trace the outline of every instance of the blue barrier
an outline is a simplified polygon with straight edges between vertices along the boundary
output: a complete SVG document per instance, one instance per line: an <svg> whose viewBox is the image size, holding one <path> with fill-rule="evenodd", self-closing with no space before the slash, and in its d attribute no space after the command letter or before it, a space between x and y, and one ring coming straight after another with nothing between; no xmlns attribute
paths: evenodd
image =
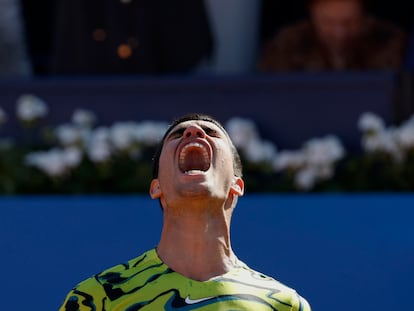
<svg viewBox="0 0 414 311"><path fill-rule="evenodd" d="M377 310L404 310L413 291L414 269L414 195L380 194L342 195L264 195L252 194L241 198L234 214L232 231L233 247L240 258L253 267L295 288L311 302L314 311ZM0 289L2 299L1 310L56 310L69 289L79 281L103 269L136 256L157 243L162 223L161 212L157 201L150 200L148 196L35 196L31 197L0 197L0 239L2 278Z"/></svg>

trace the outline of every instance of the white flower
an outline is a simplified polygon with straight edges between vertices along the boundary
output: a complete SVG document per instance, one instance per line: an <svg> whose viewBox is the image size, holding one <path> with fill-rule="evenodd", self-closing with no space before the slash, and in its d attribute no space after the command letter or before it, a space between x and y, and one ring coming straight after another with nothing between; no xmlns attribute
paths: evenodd
<svg viewBox="0 0 414 311"><path fill-rule="evenodd" d="M255 123L251 120L238 117L233 117L227 121L225 126L230 137L236 147L241 148L245 148L253 140L259 139L259 135Z"/></svg>
<svg viewBox="0 0 414 311"><path fill-rule="evenodd" d="M280 171L288 169L297 169L303 166L305 162L305 156L302 151L297 151L283 150L277 154L273 161L273 167L276 171Z"/></svg>
<svg viewBox="0 0 414 311"><path fill-rule="evenodd" d="M272 162L272 161L275 157L277 153L277 149L276 147L272 142L268 141L253 141L250 145L249 143L249 148L247 153L247 157L250 161L255 162Z"/></svg>
<svg viewBox="0 0 414 311"><path fill-rule="evenodd" d="M161 122L145 121L134 125L133 131L133 136L135 141L141 142L148 145L154 145L160 142L162 138L168 127L168 122Z"/></svg>
<svg viewBox="0 0 414 311"><path fill-rule="evenodd" d="M277 149L275 145L270 141L262 140L259 134L255 124L252 120L242 118L238 117L233 117L227 121L226 126L225 126L230 137L236 148L242 151L248 160L252 162L258 162L263 161L272 162L277 153Z"/></svg>
<svg viewBox="0 0 414 311"><path fill-rule="evenodd" d="M382 135L373 135L369 136L364 136L362 139L362 146L365 151L370 152L374 152L379 151L383 149Z"/></svg>
<svg viewBox="0 0 414 311"><path fill-rule="evenodd" d="M96 123L97 119L95 113L89 110L83 109L76 109L73 114L72 117L72 122L76 125L82 127L91 127Z"/></svg>
<svg viewBox="0 0 414 311"><path fill-rule="evenodd" d="M317 173L314 168L310 167L307 167L307 168L299 170L295 176L294 182L297 187L302 190L307 191L313 188L317 180Z"/></svg>
<svg viewBox="0 0 414 311"><path fill-rule="evenodd" d="M86 133L80 128L71 124L62 124L55 128L55 129L54 133L59 143L64 146L69 146L78 144L82 143L82 142L85 138Z"/></svg>
<svg viewBox="0 0 414 311"><path fill-rule="evenodd" d="M112 154L111 146L106 142L104 141L98 141L98 140L89 144L87 148L87 152L89 157L92 162L98 162L96 163L104 162L108 161L111 158Z"/></svg>
<svg viewBox="0 0 414 311"><path fill-rule="evenodd" d="M363 132L377 133L383 130L384 130L385 126L384 125L384 121L380 117L375 114L371 112L364 112L360 117L358 121L358 128Z"/></svg>
<svg viewBox="0 0 414 311"><path fill-rule="evenodd" d="M29 122L46 116L48 112L48 108L45 102L37 96L29 94L25 94L20 96L17 100L17 107L16 111L17 115L20 120Z"/></svg>
<svg viewBox="0 0 414 311"><path fill-rule="evenodd" d="M89 142L105 142L109 143L110 139L110 131L107 127L101 126L96 128L91 132L91 133L89 137Z"/></svg>
<svg viewBox="0 0 414 311"><path fill-rule="evenodd" d="M49 176L54 177L62 176L64 174L68 171L68 169L76 167L80 163L82 156L80 151L74 148L62 149L55 148L47 151L40 151L29 153L26 157L24 162L28 165L33 166L39 169Z"/></svg>
<svg viewBox="0 0 414 311"><path fill-rule="evenodd" d="M409 122L408 123L404 123L401 127L396 130L396 138L400 146L404 149L409 149L414 147L414 124L413 124Z"/></svg>
<svg viewBox="0 0 414 311"><path fill-rule="evenodd" d="M414 113L413 115L403 122L402 126L414 126Z"/></svg>
<svg viewBox="0 0 414 311"><path fill-rule="evenodd" d="M315 183L319 181L331 178L334 174L334 163L344 156L345 151L339 139L333 135L328 135L321 138L314 138L305 142L300 150L292 151L281 151L276 157L273 162L273 168L277 171L281 171L289 169L294 171L294 183L299 189L307 191L314 187Z"/></svg>
<svg viewBox="0 0 414 311"><path fill-rule="evenodd" d="M88 156L92 162L106 162L111 158L112 154L112 149L110 141L110 130L106 127L101 126L92 131L86 146Z"/></svg>
<svg viewBox="0 0 414 311"><path fill-rule="evenodd" d="M329 135L323 138L318 138L312 139L306 142L304 146L304 152L307 162L312 165L316 165L321 166L326 164L335 162L343 157L345 153L344 149L341 143L338 138L332 135Z"/></svg>
<svg viewBox="0 0 414 311"><path fill-rule="evenodd" d="M7 115L5 111L0 107L0 125L4 124L7 120Z"/></svg>
<svg viewBox="0 0 414 311"><path fill-rule="evenodd" d="M270 162L273 160L276 155L277 151L276 147L270 141L266 141L252 140L249 144L245 146L244 151L247 159L252 162L259 162L263 161Z"/></svg>
<svg viewBox="0 0 414 311"><path fill-rule="evenodd" d="M402 153L398 145L397 140L397 135L398 131L394 128L390 128L377 134L373 135L364 136L362 140L362 145L364 150L368 152L376 152L380 151L385 152L392 156L396 160L402 160Z"/></svg>
<svg viewBox="0 0 414 311"><path fill-rule="evenodd" d="M114 123L110 129L110 137L112 145L118 150L126 150L132 147L135 142L135 132L136 124L133 122L118 122Z"/></svg>
<svg viewBox="0 0 414 311"><path fill-rule="evenodd" d="M64 162L61 156L54 150L50 150L52 151L42 152L43 151L33 152L28 154L25 159L25 163L30 166L33 166L39 169L48 175L53 177L62 175L65 171L65 167Z"/></svg>
<svg viewBox="0 0 414 311"><path fill-rule="evenodd" d="M73 168L77 167L81 163L83 155L80 149L75 147L68 147L63 150L64 163L66 164L68 168Z"/></svg>

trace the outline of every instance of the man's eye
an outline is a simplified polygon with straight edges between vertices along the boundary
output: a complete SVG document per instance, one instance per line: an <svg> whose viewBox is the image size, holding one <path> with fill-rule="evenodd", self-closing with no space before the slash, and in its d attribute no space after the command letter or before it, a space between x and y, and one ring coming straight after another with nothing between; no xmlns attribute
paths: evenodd
<svg viewBox="0 0 414 311"><path fill-rule="evenodd" d="M215 130L211 128L205 128L203 129L208 136L216 137L219 136L219 133Z"/></svg>
<svg viewBox="0 0 414 311"><path fill-rule="evenodd" d="M182 136L182 133L174 132L176 133L171 134L170 137L171 138L177 138Z"/></svg>
<svg viewBox="0 0 414 311"><path fill-rule="evenodd" d="M168 139L175 139L181 137L182 137L183 134L185 130L183 129L179 129L181 130L177 130L171 133L168 137Z"/></svg>

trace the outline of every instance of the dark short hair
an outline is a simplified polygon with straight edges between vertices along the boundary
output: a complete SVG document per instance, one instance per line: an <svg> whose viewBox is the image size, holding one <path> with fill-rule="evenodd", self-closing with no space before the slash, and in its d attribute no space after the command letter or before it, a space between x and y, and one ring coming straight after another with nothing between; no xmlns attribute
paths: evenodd
<svg viewBox="0 0 414 311"><path fill-rule="evenodd" d="M242 165L239 153L237 149L234 145L230 137L227 132L223 126L218 120L207 114L193 113L189 113L191 114L186 114L174 120L168 128L165 133L162 139L158 145L152 160L152 177L157 179L159 171L159 161L165 139L174 127L181 123L192 120L198 120L210 122L214 124L220 128L224 132L228 139L231 146L233 157L233 168L236 176L242 177Z"/></svg>

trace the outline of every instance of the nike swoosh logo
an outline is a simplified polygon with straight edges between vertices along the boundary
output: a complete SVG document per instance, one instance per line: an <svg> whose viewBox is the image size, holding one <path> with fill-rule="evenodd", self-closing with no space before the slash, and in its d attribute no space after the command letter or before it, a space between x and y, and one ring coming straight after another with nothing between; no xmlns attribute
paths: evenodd
<svg viewBox="0 0 414 311"><path fill-rule="evenodd" d="M188 304L195 304L208 300L215 298L213 297L209 297L197 299L191 299L188 295L185 299L185 302Z"/></svg>

